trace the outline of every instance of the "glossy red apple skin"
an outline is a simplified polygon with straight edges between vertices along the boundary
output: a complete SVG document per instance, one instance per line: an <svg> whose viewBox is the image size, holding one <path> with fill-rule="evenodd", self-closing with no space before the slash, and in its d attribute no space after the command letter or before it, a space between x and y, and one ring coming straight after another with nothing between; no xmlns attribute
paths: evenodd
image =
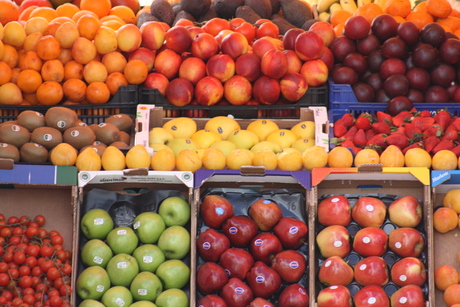
<svg viewBox="0 0 460 307"><path fill-rule="evenodd" d="M189 31L184 27L178 26L174 26L169 29L165 34L165 43L166 48L170 49L180 54L186 51L190 48L192 41Z"/></svg>
<svg viewBox="0 0 460 307"><path fill-rule="evenodd" d="M250 307L276 307L271 302L265 299L258 297L257 297L247 306Z"/></svg>
<svg viewBox="0 0 460 307"><path fill-rule="evenodd" d="M196 240L197 248L200 256L206 261L218 262L220 255L226 250L230 247L230 241L227 236L211 228L207 228L204 232L201 232Z"/></svg>
<svg viewBox="0 0 460 307"><path fill-rule="evenodd" d="M291 284L284 288L284 289L279 296L278 301L278 306L304 307L309 305L309 296L307 290L302 286L298 284Z"/></svg>
<svg viewBox="0 0 460 307"><path fill-rule="evenodd" d="M351 249L350 237L348 231L344 226L338 225L332 225L328 226L319 232L316 237L316 242L318 246L319 251L324 258L328 258L332 256L338 256L343 258L350 253Z"/></svg>
<svg viewBox="0 0 460 307"><path fill-rule="evenodd" d="M215 38L211 34L207 33L199 33L193 38L191 46L191 51L192 55L206 61L214 55L219 51L219 45Z"/></svg>
<svg viewBox="0 0 460 307"><path fill-rule="evenodd" d="M370 285L362 288L354 295L354 299L355 307L390 307L390 302L388 297L383 288L379 286L374 285Z"/></svg>
<svg viewBox="0 0 460 307"><path fill-rule="evenodd" d="M326 226L334 225L338 225L347 226L351 223L351 206L348 200L348 198L342 195L336 195L323 199L318 205L317 212L318 222Z"/></svg>
<svg viewBox="0 0 460 307"><path fill-rule="evenodd" d="M366 257L369 256L381 256L387 251L388 245L388 236L384 230L380 228L376 227L366 227L359 230L355 235L353 241L353 250L362 256Z"/></svg>
<svg viewBox="0 0 460 307"><path fill-rule="evenodd" d="M223 223L222 228L224 233L234 247L247 247L248 245L257 234L258 230L257 224L250 218L246 216L232 216Z"/></svg>
<svg viewBox="0 0 460 307"><path fill-rule="evenodd" d="M308 228L305 222L293 217L282 217L273 229L273 233L277 236L281 243L284 249L298 249L303 245L307 243L308 233Z"/></svg>
<svg viewBox="0 0 460 307"><path fill-rule="evenodd" d="M255 261L261 261L268 265L270 264L272 258L283 249L281 243L278 238L278 237L271 233L267 232L262 232L255 236L252 241L249 247L249 251L253 257Z"/></svg>
<svg viewBox="0 0 460 307"><path fill-rule="evenodd" d="M278 222L283 216L282 210L275 202L268 199L257 199L249 208L248 214L255 222L258 226L261 231L270 231Z"/></svg>
<svg viewBox="0 0 460 307"><path fill-rule="evenodd" d="M401 259L394 264L391 269L391 279L396 285L401 287L407 285L412 284L416 285L421 286L426 282L427 276L427 271L423 262L419 258L411 257L406 257Z"/></svg>
<svg viewBox="0 0 460 307"><path fill-rule="evenodd" d="M415 227L419 225L422 220L423 212L422 206L416 197L409 195L398 198L399 199L394 200L388 207L389 219L398 226L403 227Z"/></svg>
<svg viewBox="0 0 460 307"><path fill-rule="evenodd" d="M253 300L254 296L252 291L250 287L240 279L236 278L230 278L227 284L223 287L221 292L221 296L227 304L227 306L241 307L245 307Z"/></svg>
<svg viewBox="0 0 460 307"><path fill-rule="evenodd" d="M391 250L401 257L419 257L425 246L425 241L423 235L417 230L413 228L407 227L403 227L401 228L397 228L390 232L389 237L389 249Z"/></svg>
<svg viewBox="0 0 460 307"><path fill-rule="evenodd" d="M227 283L229 279L223 267L213 262L206 262L197 269L197 286L200 292L207 294L213 293L222 289L223 286Z"/></svg>
<svg viewBox="0 0 460 307"><path fill-rule="evenodd" d="M227 274L230 278L234 278L234 277L238 278L242 280L246 277L247 272L250 270L254 263L254 260L251 254L247 251L243 249L239 248L230 248L223 252L220 257L220 265L226 270Z"/></svg>
<svg viewBox="0 0 460 307"><path fill-rule="evenodd" d="M208 294L200 299L197 304L198 306L203 307L227 307L227 305L224 300L220 296L213 294Z"/></svg>
<svg viewBox="0 0 460 307"><path fill-rule="evenodd" d="M281 279L279 275L276 271L272 269L264 263L260 261L256 261L256 262L246 276L246 281L256 297L261 297L267 299L278 290L281 284Z"/></svg>
<svg viewBox="0 0 460 307"><path fill-rule="evenodd" d="M419 286L415 285L407 285L402 287L392 294L390 297L391 307L404 307L409 306L418 307L422 307L426 306L425 303L425 296L423 290Z"/></svg>
<svg viewBox="0 0 460 307"><path fill-rule="evenodd" d="M316 59L320 57L323 51L323 47L325 46L324 42L320 35L315 32L311 31L306 31L301 33L296 37L295 44L295 50L297 54L301 60L306 61Z"/></svg>
<svg viewBox="0 0 460 307"><path fill-rule="evenodd" d="M319 269L318 278L321 283L327 286L335 285L339 285L346 286L353 281L354 275L353 268L342 258L338 256L333 256L328 258L324 261Z"/></svg>
<svg viewBox="0 0 460 307"><path fill-rule="evenodd" d="M201 203L200 210L201 216L204 222L209 226L213 228L220 228L224 221L234 215L234 209L232 204L228 200L223 197L216 195L206 195Z"/></svg>
<svg viewBox="0 0 460 307"><path fill-rule="evenodd" d="M382 257L374 256L369 256L361 260L355 265L354 272L354 276L355 280L358 284L362 286L373 285L383 286L388 283L390 278L388 266L384 259Z"/></svg>
<svg viewBox="0 0 460 307"><path fill-rule="evenodd" d="M319 293L317 299L317 307L328 307L332 306L337 307L353 307L352 298L350 292L346 286L342 285L333 285L323 289Z"/></svg>
<svg viewBox="0 0 460 307"><path fill-rule="evenodd" d="M301 253L297 251L293 250L285 250L275 255L275 256L271 261L271 268L275 270L280 276L282 280L289 283L293 283L299 281L306 272L306 260L305 256Z"/></svg>
<svg viewBox="0 0 460 307"><path fill-rule="evenodd" d="M300 28L293 28L286 31L286 32L283 37L283 45L285 50L295 50L295 41L298 35L306 31Z"/></svg>
<svg viewBox="0 0 460 307"><path fill-rule="evenodd" d="M352 208L351 212L352 218L356 223L362 227L368 227L372 226L374 227L378 227L382 226L384 222L386 217L387 211L386 205L379 199L374 197L363 196L358 199Z"/></svg>

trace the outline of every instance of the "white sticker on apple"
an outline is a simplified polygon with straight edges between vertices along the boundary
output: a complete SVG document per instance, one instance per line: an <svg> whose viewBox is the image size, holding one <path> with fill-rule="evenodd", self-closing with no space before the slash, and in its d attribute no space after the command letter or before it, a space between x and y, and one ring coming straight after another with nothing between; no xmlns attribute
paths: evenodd
<svg viewBox="0 0 460 307"><path fill-rule="evenodd" d="M142 296L144 296L148 294L148 291L145 289L138 289L138 294Z"/></svg>
<svg viewBox="0 0 460 307"><path fill-rule="evenodd" d="M329 260L327 261L326 262L324 266L326 267L328 267L333 263L331 262L333 261Z"/></svg>
<svg viewBox="0 0 460 307"><path fill-rule="evenodd" d="M143 259L143 263L149 263L153 262L153 257L151 256L144 256Z"/></svg>
<svg viewBox="0 0 460 307"><path fill-rule="evenodd" d="M98 218L94 219L94 224L96 225L100 225L104 224L104 219L102 218Z"/></svg>
<svg viewBox="0 0 460 307"><path fill-rule="evenodd" d="M341 199L337 198L334 198L330 201L334 203L339 201Z"/></svg>
<svg viewBox="0 0 460 307"><path fill-rule="evenodd" d="M334 290L338 288L338 286L336 285L332 285L334 286L330 286L330 289Z"/></svg>
<svg viewBox="0 0 460 307"><path fill-rule="evenodd" d="M399 303L404 304L408 301L407 297L402 297L399 299Z"/></svg>
<svg viewBox="0 0 460 307"><path fill-rule="evenodd" d="M402 247L402 243L400 242L396 242L394 246L396 247L394 248L398 248L398 249Z"/></svg>
<svg viewBox="0 0 460 307"><path fill-rule="evenodd" d="M121 262L118 262L117 264L117 268L122 269L127 267L127 262L123 262L125 261Z"/></svg>
<svg viewBox="0 0 460 307"><path fill-rule="evenodd" d="M368 304L375 304L377 300L375 297L372 297L368 299Z"/></svg>
<svg viewBox="0 0 460 307"><path fill-rule="evenodd" d="M371 242L371 239L370 238L366 236L367 237L363 237L362 242L367 244Z"/></svg>
<svg viewBox="0 0 460 307"><path fill-rule="evenodd" d="M296 226L292 226L291 228L290 226L289 233L292 234L296 234L298 231L298 227Z"/></svg>
<svg viewBox="0 0 460 307"><path fill-rule="evenodd" d="M366 205L366 207L365 207L367 211L371 212L374 211L374 206L372 205Z"/></svg>
<svg viewBox="0 0 460 307"><path fill-rule="evenodd" d="M118 297L115 301L116 304L121 307L125 305L125 303L123 299L119 298Z"/></svg>
<svg viewBox="0 0 460 307"><path fill-rule="evenodd" d="M215 210L216 214L221 215L225 214L224 213L224 209L219 207L218 206Z"/></svg>
<svg viewBox="0 0 460 307"><path fill-rule="evenodd" d="M137 221L137 222L133 224L133 226L134 230L135 230L140 227L140 223L141 225L140 221Z"/></svg>
<svg viewBox="0 0 460 307"><path fill-rule="evenodd" d="M121 230L117 230L117 235L126 235L127 234L127 230L125 229L119 229Z"/></svg>
<svg viewBox="0 0 460 307"><path fill-rule="evenodd" d="M399 278L399 280L404 282L405 281L407 280L407 276L403 274L404 275L400 275Z"/></svg>
<svg viewBox="0 0 460 307"><path fill-rule="evenodd" d="M102 285L97 285L96 287L96 291L99 292L103 292L104 290L104 286Z"/></svg>
<svg viewBox="0 0 460 307"><path fill-rule="evenodd" d="M333 243L334 247L341 247L342 246L342 242L338 240Z"/></svg>
<svg viewBox="0 0 460 307"><path fill-rule="evenodd" d="M265 280L264 276L256 276L255 281L258 283L263 283Z"/></svg>
<svg viewBox="0 0 460 307"><path fill-rule="evenodd" d="M365 264L361 264L359 267L360 270L365 270L367 267L367 265Z"/></svg>
<svg viewBox="0 0 460 307"><path fill-rule="evenodd" d="M211 243L207 242L204 242L202 246L203 246L203 249L208 250L211 248Z"/></svg>
<svg viewBox="0 0 460 307"><path fill-rule="evenodd" d="M93 258L93 262L98 263L96 264L101 264L103 262L103 258L99 257L100 256L96 256Z"/></svg>
<svg viewBox="0 0 460 307"><path fill-rule="evenodd" d="M237 234L238 230L236 227L233 226L229 228L229 233L232 234Z"/></svg>
<svg viewBox="0 0 460 307"><path fill-rule="evenodd" d="M237 287L234 289L235 293L240 294L244 293L246 291L241 287Z"/></svg>

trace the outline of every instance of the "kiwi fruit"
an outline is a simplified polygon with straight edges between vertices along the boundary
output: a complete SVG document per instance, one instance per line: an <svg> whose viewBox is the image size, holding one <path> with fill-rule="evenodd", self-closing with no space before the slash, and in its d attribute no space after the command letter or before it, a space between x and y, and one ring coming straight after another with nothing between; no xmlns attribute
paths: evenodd
<svg viewBox="0 0 460 307"><path fill-rule="evenodd" d="M150 13L161 21L166 23L171 26L172 26L175 18L175 15L171 5L168 1L164 0L154 0L151 4L150 9Z"/></svg>
<svg viewBox="0 0 460 307"><path fill-rule="evenodd" d="M75 111L66 107L62 107L56 106L58 107L52 107L46 111L45 116L45 121L47 126L54 128L62 132L71 127L75 126L75 124L78 120L78 116Z"/></svg>
<svg viewBox="0 0 460 307"><path fill-rule="evenodd" d="M116 115L112 115L105 120L105 123L109 123L115 125L120 131L124 131L130 133L132 129L133 124L133 120L130 115L124 114L114 114Z"/></svg>
<svg viewBox="0 0 460 307"><path fill-rule="evenodd" d="M39 112L31 110L26 110L22 112L17 116L17 120L18 124L26 128L30 132L32 132L35 128L42 127L46 125L45 120L45 118L43 114Z"/></svg>
<svg viewBox="0 0 460 307"><path fill-rule="evenodd" d="M29 131L24 127L20 125L16 124L8 123L10 124L5 124L0 126L0 142L7 143L16 147L20 148L24 143L29 142L31 136Z"/></svg>
<svg viewBox="0 0 460 307"><path fill-rule="evenodd" d="M191 14L184 10L182 10L177 13L174 21L173 24L174 26L179 20L183 19L187 19L193 22L197 21L196 20Z"/></svg>
<svg viewBox="0 0 460 307"><path fill-rule="evenodd" d="M29 142L23 145L20 149L20 159L22 162L42 164L48 161L48 150L43 146L37 143Z"/></svg>
<svg viewBox="0 0 460 307"><path fill-rule="evenodd" d="M107 145L119 140L119 132L120 132L119 128L114 125L110 123L102 123L92 128L95 133L96 137L96 141L99 141ZM90 127L91 128L92 124Z"/></svg>
<svg viewBox="0 0 460 307"><path fill-rule="evenodd" d="M124 131L120 131L119 141L121 141L127 144L130 144L131 142L131 137L129 133L128 135L128 133Z"/></svg>
<svg viewBox="0 0 460 307"><path fill-rule="evenodd" d="M278 26L279 32L280 35L284 35L289 29L296 28L295 26L290 23L283 17L278 14L274 14L271 18L271 21Z"/></svg>
<svg viewBox="0 0 460 307"><path fill-rule="evenodd" d="M20 158L20 154L19 149L15 146L10 144L4 143L0 143L0 158L7 159L12 159L15 163L19 162Z"/></svg>
<svg viewBox="0 0 460 307"><path fill-rule="evenodd" d="M78 150L86 146L93 144L96 140L96 136L93 130L88 126L74 126L64 131L63 136L63 142L67 143L71 145Z"/></svg>
<svg viewBox="0 0 460 307"><path fill-rule="evenodd" d="M280 2L280 0L270 0L272 8L272 14L276 14L280 12L281 7Z"/></svg>
<svg viewBox="0 0 460 307"><path fill-rule="evenodd" d="M112 143L108 146L113 146L119 148L117 149L121 149L129 147L129 145L124 142L120 141L117 141Z"/></svg>
<svg viewBox="0 0 460 307"><path fill-rule="evenodd" d="M79 153L80 153L87 148L90 147L94 148L100 157L102 157L102 155L107 147L108 146L98 141L97 141L90 145L86 146L80 149Z"/></svg>
<svg viewBox="0 0 460 307"><path fill-rule="evenodd" d="M204 22L210 20L214 18L218 18L217 12L215 10L213 6L211 6L207 11L207 12L199 17L198 22Z"/></svg>
<svg viewBox="0 0 460 307"><path fill-rule="evenodd" d="M58 129L51 127L41 127L34 129L34 130L31 135L31 141L39 144L43 146L47 149L50 150L59 144L63 142L63 139L62 134Z"/></svg>

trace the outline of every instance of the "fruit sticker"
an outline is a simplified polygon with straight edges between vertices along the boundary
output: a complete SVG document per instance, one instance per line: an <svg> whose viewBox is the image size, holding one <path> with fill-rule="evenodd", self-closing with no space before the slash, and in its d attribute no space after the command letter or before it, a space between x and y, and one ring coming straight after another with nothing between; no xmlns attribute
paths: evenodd
<svg viewBox="0 0 460 307"><path fill-rule="evenodd" d="M204 242L203 245L203 249L208 250L211 248L211 244L208 242Z"/></svg>
<svg viewBox="0 0 460 307"><path fill-rule="evenodd" d="M292 234L296 234L298 231L299 230L297 226L293 226L289 229L289 233Z"/></svg>
<svg viewBox="0 0 460 307"><path fill-rule="evenodd" d="M117 235L126 235L127 233L128 232L124 229L121 229L117 231Z"/></svg>
<svg viewBox="0 0 460 307"><path fill-rule="evenodd" d="M145 256L141 259L143 259L143 263L152 263L153 261L153 257L151 256Z"/></svg>
<svg viewBox="0 0 460 307"><path fill-rule="evenodd" d="M98 256L96 256L93 258L93 262L94 262L98 264L102 264L104 260L104 259Z"/></svg>
<svg viewBox="0 0 460 307"><path fill-rule="evenodd" d="M263 283L265 280L266 279L262 276L257 276L255 279L256 282L259 283Z"/></svg>
<svg viewBox="0 0 460 307"><path fill-rule="evenodd" d="M100 225L104 224L104 219L102 218L97 218L95 219L94 220L94 225Z"/></svg>
<svg viewBox="0 0 460 307"><path fill-rule="evenodd" d="M246 291L241 287L236 287L234 291L236 291L234 292L238 294L242 294Z"/></svg>

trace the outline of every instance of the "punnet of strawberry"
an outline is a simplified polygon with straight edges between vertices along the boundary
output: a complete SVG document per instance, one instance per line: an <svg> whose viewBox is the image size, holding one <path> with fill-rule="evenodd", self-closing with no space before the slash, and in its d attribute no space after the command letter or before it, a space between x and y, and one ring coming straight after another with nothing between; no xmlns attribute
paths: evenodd
<svg viewBox="0 0 460 307"><path fill-rule="evenodd" d="M454 116L445 109L441 109L433 113L427 110L420 110L413 109L409 111L403 111L394 116L379 110L374 114L366 113L362 113L356 117L350 113L346 113L334 123L333 130L334 137L330 142L336 146L342 146L347 147L352 150L354 154L365 148L375 149L379 154L390 145L394 145L400 148L404 154L411 148L421 148L433 155L442 150L450 150L455 153L458 158L460 155L460 140L459 136L460 126L460 117Z"/></svg>

